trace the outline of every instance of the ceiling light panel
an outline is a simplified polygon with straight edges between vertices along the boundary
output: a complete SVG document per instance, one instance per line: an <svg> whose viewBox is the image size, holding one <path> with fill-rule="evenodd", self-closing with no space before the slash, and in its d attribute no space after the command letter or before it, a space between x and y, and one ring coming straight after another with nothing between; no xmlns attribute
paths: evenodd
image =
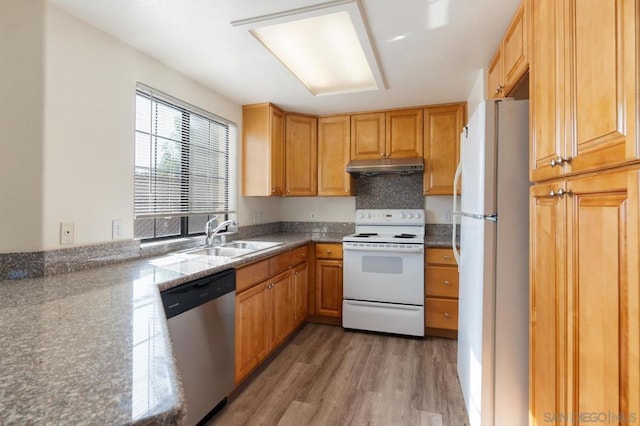
<svg viewBox="0 0 640 426"><path fill-rule="evenodd" d="M377 61L377 57L368 37L368 32L357 1L338 1L261 17L232 22L232 25L245 27L270 51L315 95L323 95L358 92L384 89L384 82Z"/></svg>

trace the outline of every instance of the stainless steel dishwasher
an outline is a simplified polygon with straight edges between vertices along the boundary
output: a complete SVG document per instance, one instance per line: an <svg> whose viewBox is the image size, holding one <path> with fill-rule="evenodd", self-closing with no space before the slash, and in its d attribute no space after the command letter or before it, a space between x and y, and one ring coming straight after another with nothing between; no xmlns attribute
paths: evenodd
<svg viewBox="0 0 640 426"><path fill-rule="evenodd" d="M168 321L168 327L185 395L187 407L187 417L185 425L194 425L213 416L217 411L225 405L227 395L234 389L235 282L235 269L231 269L190 282L162 292L161 296Z"/></svg>

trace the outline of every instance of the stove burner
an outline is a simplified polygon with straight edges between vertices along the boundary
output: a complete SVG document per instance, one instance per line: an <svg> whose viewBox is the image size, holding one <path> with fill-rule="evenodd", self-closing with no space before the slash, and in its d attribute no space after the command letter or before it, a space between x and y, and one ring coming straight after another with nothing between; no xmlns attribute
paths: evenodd
<svg viewBox="0 0 640 426"><path fill-rule="evenodd" d="M394 238L414 238L417 236L414 234L401 233L403 234L394 235Z"/></svg>
<svg viewBox="0 0 640 426"><path fill-rule="evenodd" d="M360 233L353 236L356 237L364 237L375 236L379 235L377 233L373 233L369 232L370 233Z"/></svg>

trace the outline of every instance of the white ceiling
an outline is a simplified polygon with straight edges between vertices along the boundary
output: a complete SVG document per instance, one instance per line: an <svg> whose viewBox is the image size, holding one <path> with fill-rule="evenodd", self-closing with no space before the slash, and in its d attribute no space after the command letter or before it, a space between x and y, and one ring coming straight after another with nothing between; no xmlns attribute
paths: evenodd
<svg viewBox="0 0 640 426"><path fill-rule="evenodd" d="M48 0L52 4L157 59L239 104L271 101L287 110L318 115L460 101L466 100L478 70L487 66L520 0L360 0L387 86L387 90L327 96L314 96L245 29L231 26L229 22L320 3L325 0Z"/></svg>

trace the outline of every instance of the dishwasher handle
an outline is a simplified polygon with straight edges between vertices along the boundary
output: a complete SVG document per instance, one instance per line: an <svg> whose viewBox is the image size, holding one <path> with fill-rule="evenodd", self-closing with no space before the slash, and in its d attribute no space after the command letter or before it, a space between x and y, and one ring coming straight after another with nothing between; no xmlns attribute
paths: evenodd
<svg viewBox="0 0 640 426"><path fill-rule="evenodd" d="M182 313L232 292L235 292L235 269L230 269L206 277L195 280L161 292L161 296L166 316L169 319Z"/></svg>

